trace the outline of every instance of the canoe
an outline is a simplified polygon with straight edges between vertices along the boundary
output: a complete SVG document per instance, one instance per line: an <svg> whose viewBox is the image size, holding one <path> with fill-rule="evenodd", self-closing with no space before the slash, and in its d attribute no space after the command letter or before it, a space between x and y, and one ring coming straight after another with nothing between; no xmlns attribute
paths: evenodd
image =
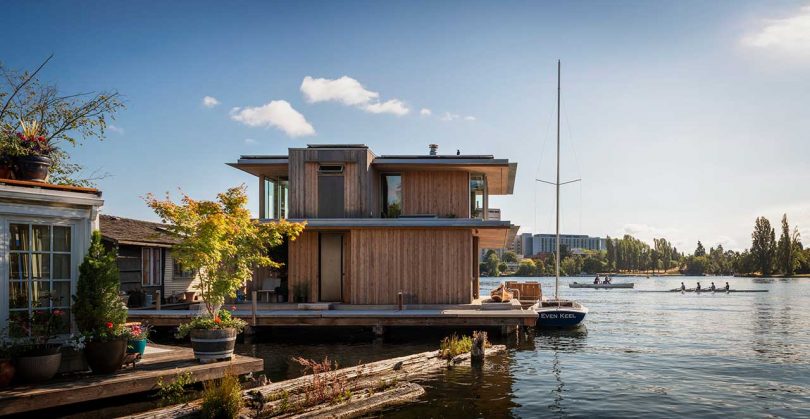
<svg viewBox="0 0 810 419"><path fill-rule="evenodd" d="M579 283L575 282L568 285L571 288L581 288L604 289L615 289L613 288L622 289L629 289L634 287L634 283L628 283L606 284L597 284Z"/></svg>
<svg viewBox="0 0 810 419"><path fill-rule="evenodd" d="M767 290L759 290L743 289L741 290L731 289L727 291L723 288L712 291L709 289L703 289L697 292L694 288L687 289L684 291L678 288L679 289L663 290L638 290L638 292L668 293L679 292L685 292L708 293L761 293L770 292Z"/></svg>

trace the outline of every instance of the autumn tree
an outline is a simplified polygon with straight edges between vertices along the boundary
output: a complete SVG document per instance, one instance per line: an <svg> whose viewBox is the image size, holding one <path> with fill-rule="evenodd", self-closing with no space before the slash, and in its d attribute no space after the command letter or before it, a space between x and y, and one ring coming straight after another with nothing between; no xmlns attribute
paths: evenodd
<svg viewBox="0 0 810 419"><path fill-rule="evenodd" d="M166 200L157 200L151 193L146 198L147 203L163 221L170 225L169 231L179 239L179 243L173 248L173 256L182 266L200 272L198 287L210 318L216 318L220 307L228 297L236 297L236 291L252 278L253 270L258 267L281 267L280 263L267 256L268 249L282 244L285 239L294 240L304 228L304 223L292 223L282 220L264 223L251 218L250 211L246 208L247 198L244 185L219 193L215 201L197 201L184 194L180 203L174 203L167 194Z"/></svg>

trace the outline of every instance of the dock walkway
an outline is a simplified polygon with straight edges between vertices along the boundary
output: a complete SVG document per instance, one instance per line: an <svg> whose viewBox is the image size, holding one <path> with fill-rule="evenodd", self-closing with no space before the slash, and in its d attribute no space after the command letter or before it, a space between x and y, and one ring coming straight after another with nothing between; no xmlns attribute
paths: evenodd
<svg viewBox="0 0 810 419"><path fill-rule="evenodd" d="M482 309L480 305L475 308L454 306L444 307L430 307L398 310L376 306L365 307L361 306L346 306L330 309L307 309L295 308L296 304L291 304L289 308L257 309L254 314L252 310L239 307L233 314L254 326L432 326L438 327L531 326L536 323L537 313L531 310L521 309L518 302L515 307L508 309ZM189 320L200 311L196 310L171 310L129 309L129 320L147 322L154 326L176 326Z"/></svg>
<svg viewBox="0 0 810 419"><path fill-rule="evenodd" d="M143 358L134 368L128 367L110 375L93 375L89 374L73 375L57 378L46 383L31 385L16 385L7 389L0 390L0 416L20 413L112 397L155 390L157 381L162 378L171 382L178 373L190 372L193 382L205 381L222 377L227 373L240 375L263 370L263 359L235 355L232 360L206 364L201 364L194 360L192 349L150 344Z"/></svg>

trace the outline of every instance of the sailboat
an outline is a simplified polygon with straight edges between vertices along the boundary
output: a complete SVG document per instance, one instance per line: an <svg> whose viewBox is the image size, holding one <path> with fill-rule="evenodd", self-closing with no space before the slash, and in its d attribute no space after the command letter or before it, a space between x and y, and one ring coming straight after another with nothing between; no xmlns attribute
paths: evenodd
<svg viewBox="0 0 810 419"><path fill-rule="evenodd" d="M556 189L556 240L555 263L555 292L553 298L542 298L531 308L538 313L537 327L574 327L581 324L589 310L576 301L559 298L560 249L560 185L575 182L580 179L560 183L560 84L560 76L561 64L558 59L557 120L557 155L556 182L551 182L538 179L538 181L554 185Z"/></svg>

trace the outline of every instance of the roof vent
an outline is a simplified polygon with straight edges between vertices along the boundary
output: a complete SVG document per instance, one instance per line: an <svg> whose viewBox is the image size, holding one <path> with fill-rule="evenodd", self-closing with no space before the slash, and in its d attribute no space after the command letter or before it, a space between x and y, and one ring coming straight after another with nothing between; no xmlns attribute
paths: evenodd
<svg viewBox="0 0 810 419"><path fill-rule="evenodd" d="M430 152L428 153L432 156L436 156L437 155L438 145L436 144L430 144L429 147Z"/></svg>

